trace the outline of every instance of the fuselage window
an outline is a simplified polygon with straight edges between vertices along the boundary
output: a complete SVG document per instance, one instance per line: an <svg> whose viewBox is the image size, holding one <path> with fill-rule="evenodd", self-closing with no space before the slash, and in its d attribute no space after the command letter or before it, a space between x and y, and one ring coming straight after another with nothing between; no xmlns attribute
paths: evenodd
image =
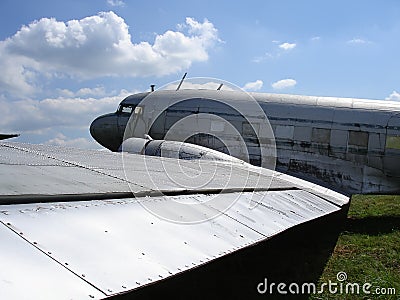
<svg viewBox="0 0 400 300"><path fill-rule="evenodd" d="M349 135L348 144L350 146L355 146L367 148L368 146L368 136L369 138L368 132L356 131L349 131Z"/></svg>
<svg viewBox="0 0 400 300"><path fill-rule="evenodd" d="M247 122L242 122L242 134L245 136L257 136L257 132L259 131L259 124L255 123L256 124L251 125Z"/></svg>
<svg viewBox="0 0 400 300"><path fill-rule="evenodd" d="M312 131L312 142L324 144L329 144L330 140L331 131L330 129L318 128L313 128Z"/></svg>
<svg viewBox="0 0 400 300"><path fill-rule="evenodd" d="M388 135L386 138L386 148L391 149L399 149L400 151L400 136L392 135Z"/></svg>
<svg viewBox="0 0 400 300"><path fill-rule="evenodd" d="M275 137L278 139L293 139L294 130L294 126L281 125L277 125L275 129Z"/></svg>

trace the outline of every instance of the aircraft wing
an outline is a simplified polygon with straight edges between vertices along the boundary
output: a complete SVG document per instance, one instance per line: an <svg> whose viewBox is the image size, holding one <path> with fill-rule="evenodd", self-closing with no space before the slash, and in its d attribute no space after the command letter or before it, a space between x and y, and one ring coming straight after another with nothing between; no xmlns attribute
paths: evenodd
<svg viewBox="0 0 400 300"><path fill-rule="evenodd" d="M1 142L0 150L0 299L92 299L104 298L127 292L141 291L179 276L198 271L203 266L267 240L298 225L333 214L345 209L349 201L347 197L305 181L275 172L239 164L232 165L218 162L207 162L200 167L196 161L179 161L179 169L176 159L143 156L131 154L121 154L102 151L75 149L44 145L37 145ZM192 190L175 179L181 177L182 172L194 181L203 183ZM212 180L201 180L211 174Z"/></svg>
<svg viewBox="0 0 400 300"><path fill-rule="evenodd" d="M8 134L0 133L0 140L3 140L11 138L17 137L20 135L18 134Z"/></svg>

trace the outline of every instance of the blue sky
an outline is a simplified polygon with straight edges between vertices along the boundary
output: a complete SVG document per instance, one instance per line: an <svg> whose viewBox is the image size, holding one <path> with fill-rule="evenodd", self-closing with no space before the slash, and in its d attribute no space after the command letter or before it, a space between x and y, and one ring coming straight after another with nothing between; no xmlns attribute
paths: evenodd
<svg viewBox="0 0 400 300"><path fill-rule="evenodd" d="M400 100L400 1L374 1L161 1L99 0L95 1L1 0L0 5L0 69L0 109L5 116L0 122L0 131L23 133L18 141L48 143L84 147L96 147L88 132L89 123L95 116L115 110L120 100L130 93L147 90L151 83L160 86L179 79L185 71L192 77L210 77L223 79L251 91L311 95Z"/></svg>

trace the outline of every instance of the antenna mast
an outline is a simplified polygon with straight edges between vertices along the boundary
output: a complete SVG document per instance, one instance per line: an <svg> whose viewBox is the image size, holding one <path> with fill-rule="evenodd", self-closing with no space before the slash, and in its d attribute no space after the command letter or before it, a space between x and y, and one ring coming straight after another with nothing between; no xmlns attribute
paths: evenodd
<svg viewBox="0 0 400 300"><path fill-rule="evenodd" d="M182 78L176 90L177 92L179 90L187 74L187 71Z"/></svg>

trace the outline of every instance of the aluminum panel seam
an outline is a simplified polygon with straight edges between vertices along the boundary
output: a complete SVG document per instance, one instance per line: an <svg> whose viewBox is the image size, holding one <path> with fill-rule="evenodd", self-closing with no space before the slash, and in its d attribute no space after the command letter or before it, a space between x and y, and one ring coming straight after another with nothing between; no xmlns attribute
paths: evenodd
<svg viewBox="0 0 400 300"><path fill-rule="evenodd" d="M107 294L99 288L73 271L74 270L70 269L62 263L54 258L44 251L37 246L37 243L33 242L34 243L30 242L27 238L25 238L23 234L19 233L14 229L10 223L6 223L6 225L1 219L0 222L1 223L8 229L27 243L34 247L35 249L36 250L40 252L48 258L60 265L62 268L68 272L72 273L74 275L79 279L85 282L100 292L107 296Z"/></svg>
<svg viewBox="0 0 400 300"><path fill-rule="evenodd" d="M190 225L174 224L159 219L154 215L144 212L136 199L96 200L89 202L52 203L32 205L12 205L2 209L2 223L11 222L6 226L13 226L24 233L23 238L45 254L51 250L50 257L81 279L89 282L108 296L145 286L194 268L277 235L281 232L300 224L331 213L339 208L327 202L322 198L303 191L295 191L262 192L267 201L277 202L281 196L282 207L286 207L288 216L283 219L280 212L261 205L253 211L246 209L248 201L253 193L223 194L221 200L230 201L232 197L241 197L232 207L232 212L223 212L219 217L204 223ZM189 196L168 196L144 200L148 200L161 209L170 208L170 201L177 198L182 201L195 200L206 205L185 211L192 214L203 214L221 210L206 203L211 195ZM296 197L296 193L303 201L308 201L307 196L325 203L320 211L313 204L310 213L297 202L292 202L290 196ZM303 215L304 220L299 218L291 220L290 215L293 206L297 208L298 215ZM255 218L254 227L248 225L247 216ZM177 217L184 212L171 211ZM175 251L183 246L180 254ZM155 247L159 243L163 244L161 248ZM62 231L63 237L56 233ZM49 224L53 224L50 228L46 229Z"/></svg>
<svg viewBox="0 0 400 300"><path fill-rule="evenodd" d="M17 150L29 153L35 155L40 156L57 161L64 163L69 164L73 167L81 168L86 170L110 177L124 182L129 182L124 178L120 178L120 177L113 174L110 174L100 170L98 168L86 166L77 162L75 162L68 160L62 159L44 152L23 147L12 145L14 144L6 143L0 143L1 148L2 147L6 147ZM129 181L130 184L133 184L139 186L139 187L152 190L152 189L144 186L137 183L131 182Z"/></svg>
<svg viewBox="0 0 400 300"><path fill-rule="evenodd" d="M254 228L235 217L231 215L231 209L234 205L226 211L222 211L217 208L211 206L207 204L209 207L214 209L218 211L222 214L225 215L233 220L250 229L263 236L260 240L268 239L284 231L293 226L308 222L317 218L319 218L332 213L341 209L341 207L329 202L327 203L331 204L330 210L326 209L319 209L317 205L313 205L310 198L310 206L319 211L318 213L312 210L309 211L317 214L313 216L308 218L307 217L301 216L304 219L301 221L297 221L290 226L286 226L281 230L276 232L272 235L269 235L258 230ZM257 202L252 199L249 200L254 204L261 206L268 210L273 211L279 214L284 214L288 218L290 217L285 213L262 202L263 201ZM323 204L326 200L320 196L304 191L298 190L299 193L303 192L318 198ZM299 203L295 202L290 199L286 197L285 199L290 202L294 204L295 206L299 206ZM288 194L289 196L294 196L292 195ZM301 195L295 195L300 197ZM255 206L253 209L257 208ZM293 213L295 211L290 211Z"/></svg>
<svg viewBox="0 0 400 300"><path fill-rule="evenodd" d="M230 238L224 234L224 230L221 230L226 227L218 229L221 226L213 221L207 225L205 224L201 225L202 231L199 232L208 237L208 241L214 240L214 243L218 242L221 246L226 245L222 248L218 247L220 250L213 251L212 255L203 255L197 256L198 260L197 261L196 257L191 258L196 260L190 260L190 257L186 257L191 261L185 263L184 265L178 265L177 269L173 267L169 269L173 272L171 275L176 274L189 269L200 264L202 264L206 261L212 260L224 255L232 252L239 249L252 244L259 239L259 234L254 233L249 235L252 230L248 229L242 228L243 226L239 224L233 227L228 226L226 229L231 228L229 229L232 233L237 232L235 234L236 238L232 240L232 237ZM23 205L19 210L17 205L13 207L9 207L11 215L3 217L10 222L15 223L16 227L19 223L19 226L23 225L24 229L30 231L26 234L31 236L32 242L38 240L38 245L44 247L45 250L48 250L55 254L52 255L59 255L60 249L57 251L52 247L45 249L49 246L44 237L49 234L51 235L51 231L47 233L45 233L39 229L43 226L44 219L42 217L47 216L52 213L50 211L46 212L46 207L51 209L51 205L39 205L35 206L31 205ZM62 215L57 214L57 216L62 217L63 215L68 216L74 215L77 211L79 215L79 210L75 210L75 205L72 203L65 206L61 205L56 205L59 206L58 212ZM100 204L100 206L111 205L110 209L115 203L110 202L106 203L98 203L102 201L94 201L93 205L94 211L92 209L89 211L83 211L84 215L88 216L87 213L93 214L96 210L102 214L103 214L109 209L95 208ZM68 261L69 267L74 268L79 267L79 263L77 266L76 261L77 257L71 256L73 257L67 258L71 255L67 254L67 257L62 258L61 261ZM217 229L218 235L221 234L223 235L219 237L214 237L207 231L209 230L204 231L204 227L209 228L213 224L219 225L213 229ZM106 285L102 290L106 291L107 295L111 295L113 293L118 290L118 287L110 287ZM246 229L243 231L246 232L245 236L248 236L247 241L243 240L238 240L239 234L242 230L242 229ZM238 223L231 220L230 222L227 220L220 220L221 224L231 224ZM35 224L28 225L33 221L32 216L40 223L34 223L37 225L33 227L31 226ZM176 228L181 232L186 228L184 227L176 227L176 225L170 225ZM129 208L119 208L115 207L117 211L122 212ZM145 215L144 218L147 219L150 217L150 219L154 219L154 216L148 215L150 216ZM140 287L151 282L143 283L140 279ZM145 247L146 249L150 245L143 244L143 240L139 239ZM150 275L152 282L158 279ZM130 204L139 205L135 201L131 201ZM38 219L39 216L36 217L34 216L38 213L43 215ZM165 260L160 261L161 264L168 262ZM64 208L71 209L64 213ZM236 226L239 231L232 231ZM86 205L81 205L82 209L88 206ZM141 223L138 219L133 223L137 222ZM134 274L131 268L131 276ZM86 271L82 271L83 273L88 274ZM138 252L141 248L140 243ZM112 277L118 276L117 273ZM197 240L196 238L193 237L192 239ZM170 275L166 274L167 278ZM124 283L125 287L128 284ZM48 219L47 222L51 220L52 219ZM63 228L64 224L60 226ZM151 269L151 264L149 265L150 269ZM61 218L60 222L63 223ZM203 250L207 250L204 247ZM205 254L210 251L206 251ZM198 248L192 248L195 249L200 249ZM155 252L154 248L152 251ZM76 274L81 273L80 271ZM254 238L249 238L252 236ZM124 291L123 289L119 291ZM254 237L258 236L258 238ZM198 245L199 241L197 241ZM112 292L108 291L111 290ZM135 212L138 213L138 211ZM67 213L67 215L64 214ZM104 223L104 221L101 222ZM85 277L88 278L88 276Z"/></svg>
<svg viewBox="0 0 400 300"><path fill-rule="evenodd" d="M32 243L20 233L17 232L11 225L0 220L1 226L0 230L6 233L8 237L8 241L5 240L3 235L2 244L3 242L2 248L12 247L10 239L20 245L25 245L26 247L16 249L18 254L18 263L25 260L28 253L30 263L33 258L38 258L42 264L40 266L49 272L49 268L54 272L50 274L40 271L41 276L48 278L49 274L53 278L59 278L61 277L69 280L68 284L66 285L66 282L58 282L63 286L69 286L74 285L75 289L78 282L80 286L79 293L81 294L89 290L93 291L86 295L88 299L102 299L108 295L89 282L83 279L47 254L36 245ZM37 296L38 290L36 290L32 293L29 286L23 286L22 289L16 288L15 292L10 292L10 286L6 285L0 292L0 296L4 295L4 293L9 296L18 294L20 296L25 295L25 292L29 294L29 300L33 294ZM13 265L13 270L14 276L12 275L5 278L0 274L0 278L4 282L14 285L18 280L34 282L35 278L20 278L25 274L19 274L18 278L15 278L15 272L19 272L18 266ZM39 292L40 294L40 299L53 299L48 297L49 292L44 290ZM35 287L40 286L45 287L47 282L43 281L39 283L34 283ZM9 254L15 256L15 253L6 252L0 259ZM59 291L56 291L57 297L63 298L65 296L59 293ZM6 273L9 274L10 270ZM53 290L54 286L51 287Z"/></svg>

